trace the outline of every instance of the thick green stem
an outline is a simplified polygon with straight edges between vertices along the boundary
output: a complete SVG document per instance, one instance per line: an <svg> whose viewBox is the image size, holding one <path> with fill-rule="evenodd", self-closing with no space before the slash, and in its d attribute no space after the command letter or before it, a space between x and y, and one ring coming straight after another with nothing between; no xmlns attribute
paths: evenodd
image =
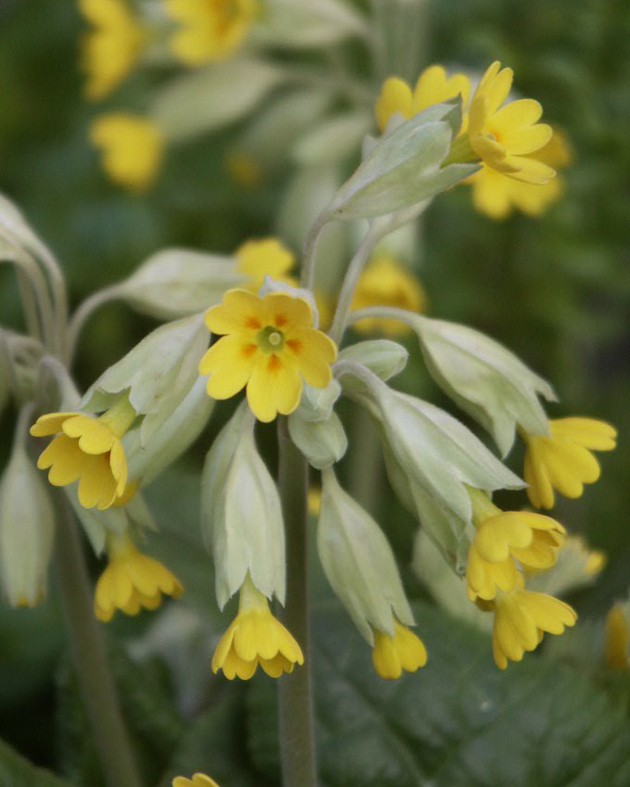
<svg viewBox="0 0 630 787"><path fill-rule="evenodd" d="M283 622L298 641L303 651L305 664L278 680L280 738L283 787L316 787L317 781L312 680L312 665L309 644L309 625L307 551L307 509L308 469L304 459L289 437L286 418L280 418L278 426L279 448L279 484L286 529L287 547L287 603L284 611Z"/></svg>
<svg viewBox="0 0 630 787"><path fill-rule="evenodd" d="M63 511L56 538L56 554L57 580L74 663L82 696L109 787L142 787L118 699L117 690L106 658L106 642L101 628L94 617L90 584L82 546L72 512L67 501L64 497L59 508Z"/></svg>

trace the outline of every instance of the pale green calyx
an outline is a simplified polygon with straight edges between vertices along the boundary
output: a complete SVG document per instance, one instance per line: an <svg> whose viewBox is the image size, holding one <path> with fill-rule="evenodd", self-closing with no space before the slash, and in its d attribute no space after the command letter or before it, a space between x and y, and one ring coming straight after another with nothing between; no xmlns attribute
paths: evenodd
<svg viewBox="0 0 630 787"><path fill-rule="evenodd" d="M409 355L408 351L399 343L386 339L376 339L359 342L344 348L339 352L338 363L344 361L360 364L374 374L382 381L386 381L398 374L405 368ZM348 375L343 378L344 389L359 391L364 389L365 385L360 378L352 375Z"/></svg>
<svg viewBox="0 0 630 787"><path fill-rule="evenodd" d="M197 315L161 326L147 336L122 359L104 372L86 393L82 400L82 409L88 412L99 412L107 410L124 392L128 392L129 401L138 416L144 416L140 429L140 439L143 444L164 424L193 386L198 377L198 364L208 344L208 332L204 325L202 315Z"/></svg>
<svg viewBox="0 0 630 787"><path fill-rule="evenodd" d="M275 483L258 453L254 440L254 428L255 420L244 401L215 440L207 456L201 479L202 487L201 509L202 531L205 543L214 556L216 593L220 609L241 586L248 572L256 588L270 599L274 595L284 604L285 585L284 527L280 500Z"/></svg>
<svg viewBox="0 0 630 787"><path fill-rule="evenodd" d="M502 455L507 455L513 443L516 427L520 426L529 434L547 434L547 417L538 397L553 401L557 399L554 390L544 379L537 375L504 346L487 336L464 325L413 315L407 321L417 333L427 366L433 378L463 410L474 418L491 433Z"/></svg>
<svg viewBox="0 0 630 787"><path fill-rule="evenodd" d="M405 625L413 625L415 621L404 592L395 559L389 543L376 522L360 505L341 488L332 470L325 470L322 475L323 485L317 535L318 552L327 578L365 639L373 646L373 628L394 636L394 617Z"/></svg>
<svg viewBox="0 0 630 787"><path fill-rule="evenodd" d="M341 459L347 450L347 438L340 419L332 409L341 393L341 386L334 378L325 389L316 389L305 383L299 408L288 416L288 427L291 438L312 467L320 470L330 466Z"/></svg>
<svg viewBox="0 0 630 787"><path fill-rule="evenodd" d="M293 48L300 50L307 48L329 47L351 36L366 36L370 33L364 18L348 4L339 0L275 0L268 0L265 4L265 12L253 33L254 40L266 46L278 47L282 49Z"/></svg>

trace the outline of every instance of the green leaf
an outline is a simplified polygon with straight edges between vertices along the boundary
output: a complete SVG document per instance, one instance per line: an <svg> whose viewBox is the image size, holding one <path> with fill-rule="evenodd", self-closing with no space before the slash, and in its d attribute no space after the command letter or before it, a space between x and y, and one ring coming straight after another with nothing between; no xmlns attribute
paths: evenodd
<svg viewBox="0 0 630 787"><path fill-rule="evenodd" d="M34 766L2 740L0 740L0 787L76 787L71 782L58 778L48 771Z"/></svg>
<svg viewBox="0 0 630 787"><path fill-rule="evenodd" d="M630 728L622 707L573 669L533 654L501 673L493 664L490 637L432 607L414 604L419 633L427 647L430 659L424 670L395 682L382 681L373 672L369 649L353 630L348 617L331 604L317 610L313 656L321 785L328 787L418 787L429 783L434 787L501 787L591 787L595 785L622 787L630 783ZM251 748L257 765L271 775L278 774L277 741L274 724L275 692L271 681L253 684L250 706Z"/></svg>

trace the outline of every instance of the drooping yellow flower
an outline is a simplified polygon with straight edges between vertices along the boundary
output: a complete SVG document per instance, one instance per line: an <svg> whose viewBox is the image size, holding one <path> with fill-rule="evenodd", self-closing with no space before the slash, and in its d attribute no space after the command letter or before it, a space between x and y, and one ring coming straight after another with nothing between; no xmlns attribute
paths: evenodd
<svg viewBox="0 0 630 787"><path fill-rule="evenodd" d="M81 67L88 77L84 92L89 100L101 100L126 78L138 60L146 39L145 31L131 12L125 0L79 0L79 9L87 21L92 25L92 29L83 36L81 44Z"/></svg>
<svg viewBox="0 0 630 787"><path fill-rule="evenodd" d="M394 257L387 253L379 253L370 262L359 278L351 306L351 311L376 306L394 307L414 312L421 312L426 309L427 297L419 281L402 265ZM353 328L362 333L380 332L391 337L401 336L410 332L411 328L396 320L370 318L356 322Z"/></svg>
<svg viewBox="0 0 630 787"><path fill-rule="evenodd" d="M237 271L248 277L251 281L252 289L257 291L263 283L265 276L269 276L273 279L293 284L293 280L287 275L295 263L295 255L280 240L271 237L259 240L250 240L241 245L235 252Z"/></svg>
<svg viewBox="0 0 630 787"><path fill-rule="evenodd" d="M622 604L616 603L608 612L605 623L604 656L606 665L610 670L630 671L630 630Z"/></svg>
<svg viewBox="0 0 630 787"><path fill-rule="evenodd" d="M375 114L379 130L384 131L392 117L397 114L406 119L410 119L429 107L430 107L461 95L463 104L467 103L470 91L470 83L468 77L462 74L455 74L449 77L443 66L433 65L423 71L418 78L413 93L408 83L397 77L391 77L386 80L383 85L375 106Z"/></svg>
<svg viewBox="0 0 630 787"><path fill-rule="evenodd" d="M288 415L299 406L304 381L316 388L325 388L332 379L331 364L336 360L337 346L323 333L313 328L313 314L307 301L274 291L260 298L245 290L233 289L225 294L222 303L210 309L206 314L206 324L211 333L223 335L204 355L199 366L200 375L209 375L207 390L210 397L220 400L230 398L245 387L250 408L258 420L265 422L272 421L278 413Z"/></svg>
<svg viewBox="0 0 630 787"><path fill-rule="evenodd" d="M196 67L208 62L216 62L228 58L244 40L258 12L258 0L165 0L166 11L181 26L171 39L171 49L175 56L189 67Z"/></svg>
<svg viewBox="0 0 630 787"><path fill-rule="evenodd" d="M289 632L272 614L266 597L255 588L248 574L240 590L238 614L221 639L214 653L211 664L214 674L221 670L230 681L236 677L246 680L252 677L260 664L266 674L275 678L293 671L295 664L301 665L305 662L300 646Z"/></svg>
<svg viewBox="0 0 630 787"><path fill-rule="evenodd" d="M552 131L549 126L538 122L542 114L542 107L537 101L530 99L521 99L505 104L512 86L513 72L510 68L501 69L500 63L496 60L486 71L472 97L469 108L467 129L454 143L454 150L458 150L458 143L464 147L469 145L474 155L489 167L524 182L542 184L553 178L555 174L554 169L531 155L545 146L551 137ZM458 160L452 150L451 159Z"/></svg>
<svg viewBox="0 0 630 787"><path fill-rule="evenodd" d="M97 618L104 622L109 622L118 609L130 616L138 614L142 608L154 610L162 603L162 594L177 598L183 594L183 587L176 577L158 561L140 552L129 536L125 535L110 535L107 540L108 565L97 581L94 602L94 611Z"/></svg>
<svg viewBox="0 0 630 787"><path fill-rule="evenodd" d="M119 402L98 418L79 413L54 413L41 416L30 430L31 435L38 437L57 435L39 457L37 467L41 469L49 469L48 480L53 486L67 486L78 480L78 500L83 507L103 510L112 506L124 495L127 482L127 462L121 441L122 437L136 419L136 415L127 398L122 398Z"/></svg>
<svg viewBox="0 0 630 787"><path fill-rule="evenodd" d="M92 124L90 131L91 142L102 152L102 167L113 181L135 193L142 193L149 189L156 177L162 162L165 146L165 137L153 122L145 118L122 113L114 113L99 117Z"/></svg>
<svg viewBox="0 0 630 787"><path fill-rule="evenodd" d="M384 632L374 630L374 646L372 656L373 664L377 673L381 678L391 680L400 678L403 671L412 673L425 666L427 662L427 652L423 643L410 629L394 620L394 633L393 637Z"/></svg>
<svg viewBox="0 0 630 787"><path fill-rule="evenodd" d="M558 176L543 184L523 182L500 172L484 164L480 170L464 182L473 187L473 202L476 209L493 219L498 220L506 218L516 210L520 211L531 217L539 216L554 202L563 195L563 180ZM547 164L557 170L568 165L570 161L570 155L568 145L563 135L554 130L552 137L544 147L532 154L532 158Z"/></svg>
<svg viewBox="0 0 630 787"><path fill-rule="evenodd" d="M525 481L529 484L527 491L531 503L534 507L551 509L555 502L554 490L568 498L577 498L582 495L584 484L593 483L600 477L600 466L591 451L612 451L616 445L616 429L608 423L591 418L571 417L549 421L549 435L533 435L521 431L526 447L524 474Z"/></svg>
<svg viewBox="0 0 630 787"><path fill-rule="evenodd" d="M560 635L566 628L574 625L577 619L575 611L567 604L549 595L525 590L523 578L519 573L519 580L515 588L508 592L498 591L494 602L485 602L494 608L495 615L493 630L493 654L496 665L501 669L506 669L508 661L518 662L522 659L525 652L533 651L542 640L544 633Z"/></svg>
<svg viewBox="0 0 630 787"><path fill-rule="evenodd" d="M180 776L174 778L172 782L172 787L219 787L219 785L212 779L206 775L201 773L195 773L192 777L192 779Z"/></svg>

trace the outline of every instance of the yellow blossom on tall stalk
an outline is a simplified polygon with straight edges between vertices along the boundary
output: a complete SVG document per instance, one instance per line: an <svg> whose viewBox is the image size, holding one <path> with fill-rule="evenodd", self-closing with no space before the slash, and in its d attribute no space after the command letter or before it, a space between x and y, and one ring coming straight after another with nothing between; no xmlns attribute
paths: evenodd
<svg viewBox="0 0 630 787"><path fill-rule="evenodd" d="M177 578L164 566L158 561L140 552L128 534L121 535L111 534L107 539L108 565L97 581L94 602L94 611L97 618L104 622L109 622L117 610L131 616L137 615L142 609L154 610L162 603L162 594L177 598L183 594L183 587Z"/></svg>
<svg viewBox="0 0 630 787"><path fill-rule="evenodd" d="M251 240L244 243L234 252L236 263L237 271L250 279L252 290L258 290L263 283L265 276L269 276L274 279L288 283L294 284L294 279L287 275L295 263L295 255L282 242L275 238L271 237L259 240Z"/></svg>
<svg viewBox="0 0 630 787"><path fill-rule="evenodd" d="M372 655L373 665L380 678L394 680L400 678L403 671L412 673L425 666L427 662L427 654L426 649L421 639L408 628L394 620L394 635L390 636L384 632L374 630L374 646Z"/></svg>
<svg viewBox="0 0 630 787"><path fill-rule="evenodd" d="M171 49L176 57L189 67L196 67L208 62L214 62L226 59L238 48L245 38L258 13L259 5L257 0L165 0L166 11L179 25L179 29L173 35L171 41Z"/></svg>
<svg viewBox="0 0 630 787"><path fill-rule="evenodd" d="M572 627L577 619L576 613L569 605L550 595L526 590L520 573L515 588L507 592L499 591L493 601L480 603L484 610L494 610L493 641L493 654L496 665L501 669L506 669L508 661L521 662L525 652L533 651L540 643L545 633L559 635L563 633L566 627Z"/></svg>
<svg viewBox="0 0 630 787"><path fill-rule="evenodd" d="M426 309L427 297L419 281L402 265L394 257L387 253L378 253L362 272L356 287L351 306L351 311L376 306L393 307L418 313L422 312ZM356 322L353 327L361 333L380 332L391 337L401 336L411 332L410 328L399 321L390 319L374 319L370 318Z"/></svg>
<svg viewBox="0 0 630 787"><path fill-rule="evenodd" d="M164 155L165 142L163 134L153 122L145 118L122 113L114 113L99 117L92 124L90 131L90 139L94 146L102 151L102 167L113 181L135 193L142 193L149 189L155 180Z"/></svg>
<svg viewBox="0 0 630 787"><path fill-rule="evenodd" d="M84 92L89 100L99 100L104 98L127 77L139 58L146 40L146 33L134 16L125 0L79 0L79 10L93 28L83 36L81 44L81 67L88 77Z"/></svg>
<svg viewBox="0 0 630 787"><path fill-rule="evenodd" d="M104 510L114 505L125 493L127 482L127 463L121 439L136 419L136 414L126 396L98 418L76 412L47 414L40 417L30 430L31 435L38 437L56 436L40 456L37 463L39 469L49 469L48 480L54 486L67 486L78 480L78 500L83 507Z"/></svg>
<svg viewBox="0 0 630 787"><path fill-rule="evenodd" d="M295 664L301 665L305 662L300 646L286 628L272 615L267 598L256 589L248 574L240 590L238 614L221 639L214 653L211 666L214 674L221 670L230 681L236 677L246 680L252 677L259 666L271 677L278 678L284 673L292 673Z"/></svg>
<svg viewBox="0 0 630 787"><path fill-rule="evenodd" d="M397 77L391 77L385 80L375 106L375 113L378 126L381 131L385 130L391 118L395 115L399 115L408 120L428 108L461 95L463 105L467 103L470 91L470 83L468 77L462 74L455 74L449 77L443 66L433 65L423 71L419 76L413 91L407 82Z"/></svg>
<svg viewBox="0 0 630 787"><path fill-rule="evenodd" d="M180 776L174 778L172 782L172 787L219 787L219 785L212 779L206 775L201 773L195 773L191 779Z"/></svg>
<svg viewBox="0 0 630 787"><path fill-rule="evenodd" d="M313 312L305 300L277 292L270 293L261 298L245 290L233 289L225 294L222 303L210 309L205 316L206 325L211 332L223 336L204 354L199 367L200 374L209 376L207 391L210 397L220 400L230 398L245 387L249 406L258 420L265 422L272 421L278 413L285 415L292 413L299 405L304 381L316 388L325 388L332 379L331 364L336 360L337 348L329 337L313 327Z"/></svg>
<svg viewBox="0 0 630 787"><path fill-rule="evenodd" d="M517 566L537 570L549 569L556 563L558 552L564 542L566 532L562 525L550 517L528 511L504 512L493 504L482 491L470 490L473 507L473 521L476 527L474 539L469 551L466 576L468 597L472 602L479 598L488 601L494 599L498 591L511 591L519 584L519 572Z"/></svg>
<svg viewBox="0 0 630 787"><path fill-rule="evenodd" d="M533 435L520 430L526 446L524 477L528 485L527 491L531 504L538 508L552 509L555 502L554 490L568 498L579 498L583 493L584 484L594 483L600 476L600 466L591 451L609 451L616 447L616 429L608 423L591 418L571 417L549 421L549 435Z"/></svg>

